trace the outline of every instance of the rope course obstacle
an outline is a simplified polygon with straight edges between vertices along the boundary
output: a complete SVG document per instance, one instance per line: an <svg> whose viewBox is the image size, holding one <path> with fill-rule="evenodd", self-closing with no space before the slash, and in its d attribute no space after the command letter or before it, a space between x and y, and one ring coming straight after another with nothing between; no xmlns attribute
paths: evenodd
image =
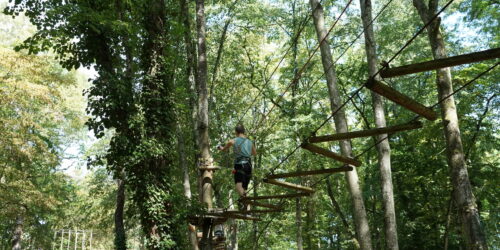
<svg viewBox="0 0 500 250"><path fill-rule="evenodd" d="M500 48L496 48L473 53L391 68L390 63L410 45L454 0L450 0L395 53L383 66L379 71L349 95L347 99L335 110L306 138L290 152L275 166L271 168L262 180L265 183L278 186L294 193L248 197L244 197L238 200L253 207L264 207L268 209L243 211L228 208L233 206L233 201L228 207L211 210L200 216L204 218L213 218L215 223L222 223L229 218L256 221L261 220L254 215L270 213L282 212L284 205L288 199L308 196L315 192L314 187L332 174L350 171L362 165L358 158L389 137L382 138L353 158L343 156L334 152L316 145L318 143L347 140L385 134L389 135L394 133L422 128L423 124L418 120L422 117L433 122L438 117L434 108L445 100L467 87L479 78L494 69L500 62L496 63L430 107L423 105L393 88L381 80L375 79L378 75L384 78L388 78L482 61L500 58ZM386 98L416 114L415 118L403 124L365 130L317 136L316 134L324 125L365 87L370 90ZM273 173L300 148L333 159L342 163L340 167L325 169L307 170L285 173ZM322 39L290 83L274 102L270 110L261 117L255 127L265 129L261 124L274 109L292 85L301 79L304 71L321 44L326 41L328 36L352 2L352 0L346 4L339 16L334 22L324 39ZM309 186L305 186L283 181L283 179L293 177L314 176L323 175L325 176ZM263 87L254 98L249 107L237 121L240 122L256 101L262 92ZM298 33L294 38L293 43L297 42L305 24L309 21L310 15L302 22ZM264 82L267 84L293 45L288 48L269 78ZM335 61L332 66L337 62L362 34L364 29ZM374 22L393 0L389 0L370 23ZM265 229L277 216L273 216L260 231L258 239ZM279 199L278 204L262 203L261 200L274 200ZM319 78L312 83L317 84ZM255 185L246 192L253 190Z"/></svg>

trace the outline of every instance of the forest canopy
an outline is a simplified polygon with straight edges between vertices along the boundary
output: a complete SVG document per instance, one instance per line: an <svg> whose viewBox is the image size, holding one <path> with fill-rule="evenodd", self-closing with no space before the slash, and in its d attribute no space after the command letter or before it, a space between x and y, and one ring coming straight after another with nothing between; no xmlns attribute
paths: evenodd
<svg viewBox="0 0 500 250"><path fill-rule="evenodd" d="M223 1L116 0L112 1L0 0L0 156L0 249L61 249L72 246L84 249L499 249L499 218L500 112L499 86L500 2L487 0L394 0ZM241 175L251 180L248 188L237 186ZM415 70L415 63L430 62L425 70ZM240 165L251 166L251 174L239 169ZM401 73L400 65L414 69L409 73ZM241 151L248 138L248 157Z"/></svg>

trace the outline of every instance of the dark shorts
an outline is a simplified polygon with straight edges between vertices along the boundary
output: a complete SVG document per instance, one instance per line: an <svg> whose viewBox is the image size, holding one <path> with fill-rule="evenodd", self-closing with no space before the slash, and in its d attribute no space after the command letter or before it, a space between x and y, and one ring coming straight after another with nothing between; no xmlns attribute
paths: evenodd
<svg viewBox="0 0 500 250"><path fill-rule="evenodd" d="M247 190L252 174L252 167L251 163L246 163L242 164L235 164L234 167L235 171L234 178L235 183L242 183L243 188Z"/></svg>

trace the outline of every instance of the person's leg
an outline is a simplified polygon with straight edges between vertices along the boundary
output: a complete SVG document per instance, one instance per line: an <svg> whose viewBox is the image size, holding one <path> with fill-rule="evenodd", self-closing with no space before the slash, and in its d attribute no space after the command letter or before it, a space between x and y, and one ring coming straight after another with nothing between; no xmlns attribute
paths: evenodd
<svg viewBox="0 0 500 250"><path fill-rule="evenodd" d="M243 183L241 182L237 182L236 185L236 190L241 197L245 196L246 192L246 191L243 187Z"/></svg>

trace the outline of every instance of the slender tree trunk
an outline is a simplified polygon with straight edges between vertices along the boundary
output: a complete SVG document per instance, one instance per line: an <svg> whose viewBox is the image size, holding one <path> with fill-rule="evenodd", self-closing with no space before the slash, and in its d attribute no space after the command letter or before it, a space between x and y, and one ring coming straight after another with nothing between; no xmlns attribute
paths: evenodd
<svg viewBox="0 0 500 250"><path fill-rule="evenodd" d="M296 218L297 232L296 236L297 246L297 250L302 250L303 248L302 228L302 217L301 200L300 198L296 198Z"/></svg>
<svg viewBox="0 0 500 250"><path fill-rule="evenodd" d="M204 0L196 0L196 18L197 26L198 48L198 119L198 123L197 127L200 157L199 162L199 166L208 167L213 167L213 160L210 151L210 145L208 129L209 128L208 107L207 76L206 36L205 32L206 26L204 7ZM201 177L201 200L208 208L212 208L212 188L213 170L203 170ZM212 249L212 243L209 235L211 224L210 220L206 220L203 224L203 236L200 245L200 249Z"/></svg>
<svg viewBox="0 0 500 250"><path fill-rule="evenodd" d="M182 130L179 124L177 125L178 141L178 146L179 160L181 167L183 171L183 180L184 196L189 200L191 199L192 195L190 183L189 172L189 167L186 154L184 135L182 134ZM195 250L199 249L198 245L196 229L193 225L188 225L188 234L192 249Z"/></svg>
<svg viewBox="0 0 500 250"><path fill-rule="evenodd" d="M116 249L121 250L127 249L126 244L126 236L124 224L124 216L125 194L125 182L123 178L123 173L117 180L117 186L116 207L114 216L115 226L115 245Z"/></svg>
<svg viewBox="0 0 500 250"><path fill-rule="evenodd" d="M21 245L23 230L24 216L22 215L20 215L16 217L16 223L13 234L12 246L12 250L20 250L22 249Z"/></svg>
<svg viewBox="0 0 500 250"><path fill-rule="evenodd" d="M460 132L454 97L450 96L440 104L444 130L447 147L447 158L448 164L451 170L451 180L453 188L453 198L457 208L461 219L462 233L466 243L467 249L488 249L475 199L470 182L464 157L463 147ZM429 41L431 46L433 55L435 59L446 58L447 56L444 39L440 29L440 19L435 19L427 29ZM450 68L437 69L437 83L439 100L441 100L449 95L453 92L453 88ZM437 13L438 0L430 0L428 6L421 0L413 0L413 4L417 9L422 21L426 23Z"/></svg>
<svg viewBox="0 0 500 250"><path fill-rule="evenodd" d="M231 219L229 220L230 230L230 243L229 250L238 250L238 225L236 220L235 219ZM232 197L232 191L230 191L229 194L229 199L230 209L234 209L234 203Z"/></svg>
<svg viewBox="0 0 500 250"><path fill-rule="evenodd" d="M397 230L392 180L390 146L387 138L387 134L383 134L376 137L377 142L383 139L376 147L378 154L378 161L380 170L382 191L382 202L384 209L385 239L386 247L388 249L395 250L399 249L398 244ZM361 12L361 16L364 29L365 45L367 57L369 73L369 77L373 77L377 71L377 58L375 37L373 30L373 25L370 23L372 19L372 7L371 0L360 0ZM374 92L371 92L373 106L373 110L375 115L375 124L377 128L386 127L385 113L382 97Z"/></svg>
<svg viewBox="0 0 500 250"><path fill-rule="evenodd" d="M328 39L326 37L327 31L325 30L323 8L317 4L319 4L318 0L310 0L310 4L313 11L313 18L316 30L318 41L323 41L320 45L322 62L326 77L329 93L330 101L332 112L338 108L342 103L336 83L337 79L331 53ZM353 211L356 233L361 249L372 249L371 242L371 237L366 213L358 176L356 169L354 168L353 170L346 173L346 177L353 204ZM337 133L348 132L347 122L344 111L340 110L334 115L335 127ZM346 140L340 142L341 152L343 156L351 157L352 151L350 141Z"/></svg>

